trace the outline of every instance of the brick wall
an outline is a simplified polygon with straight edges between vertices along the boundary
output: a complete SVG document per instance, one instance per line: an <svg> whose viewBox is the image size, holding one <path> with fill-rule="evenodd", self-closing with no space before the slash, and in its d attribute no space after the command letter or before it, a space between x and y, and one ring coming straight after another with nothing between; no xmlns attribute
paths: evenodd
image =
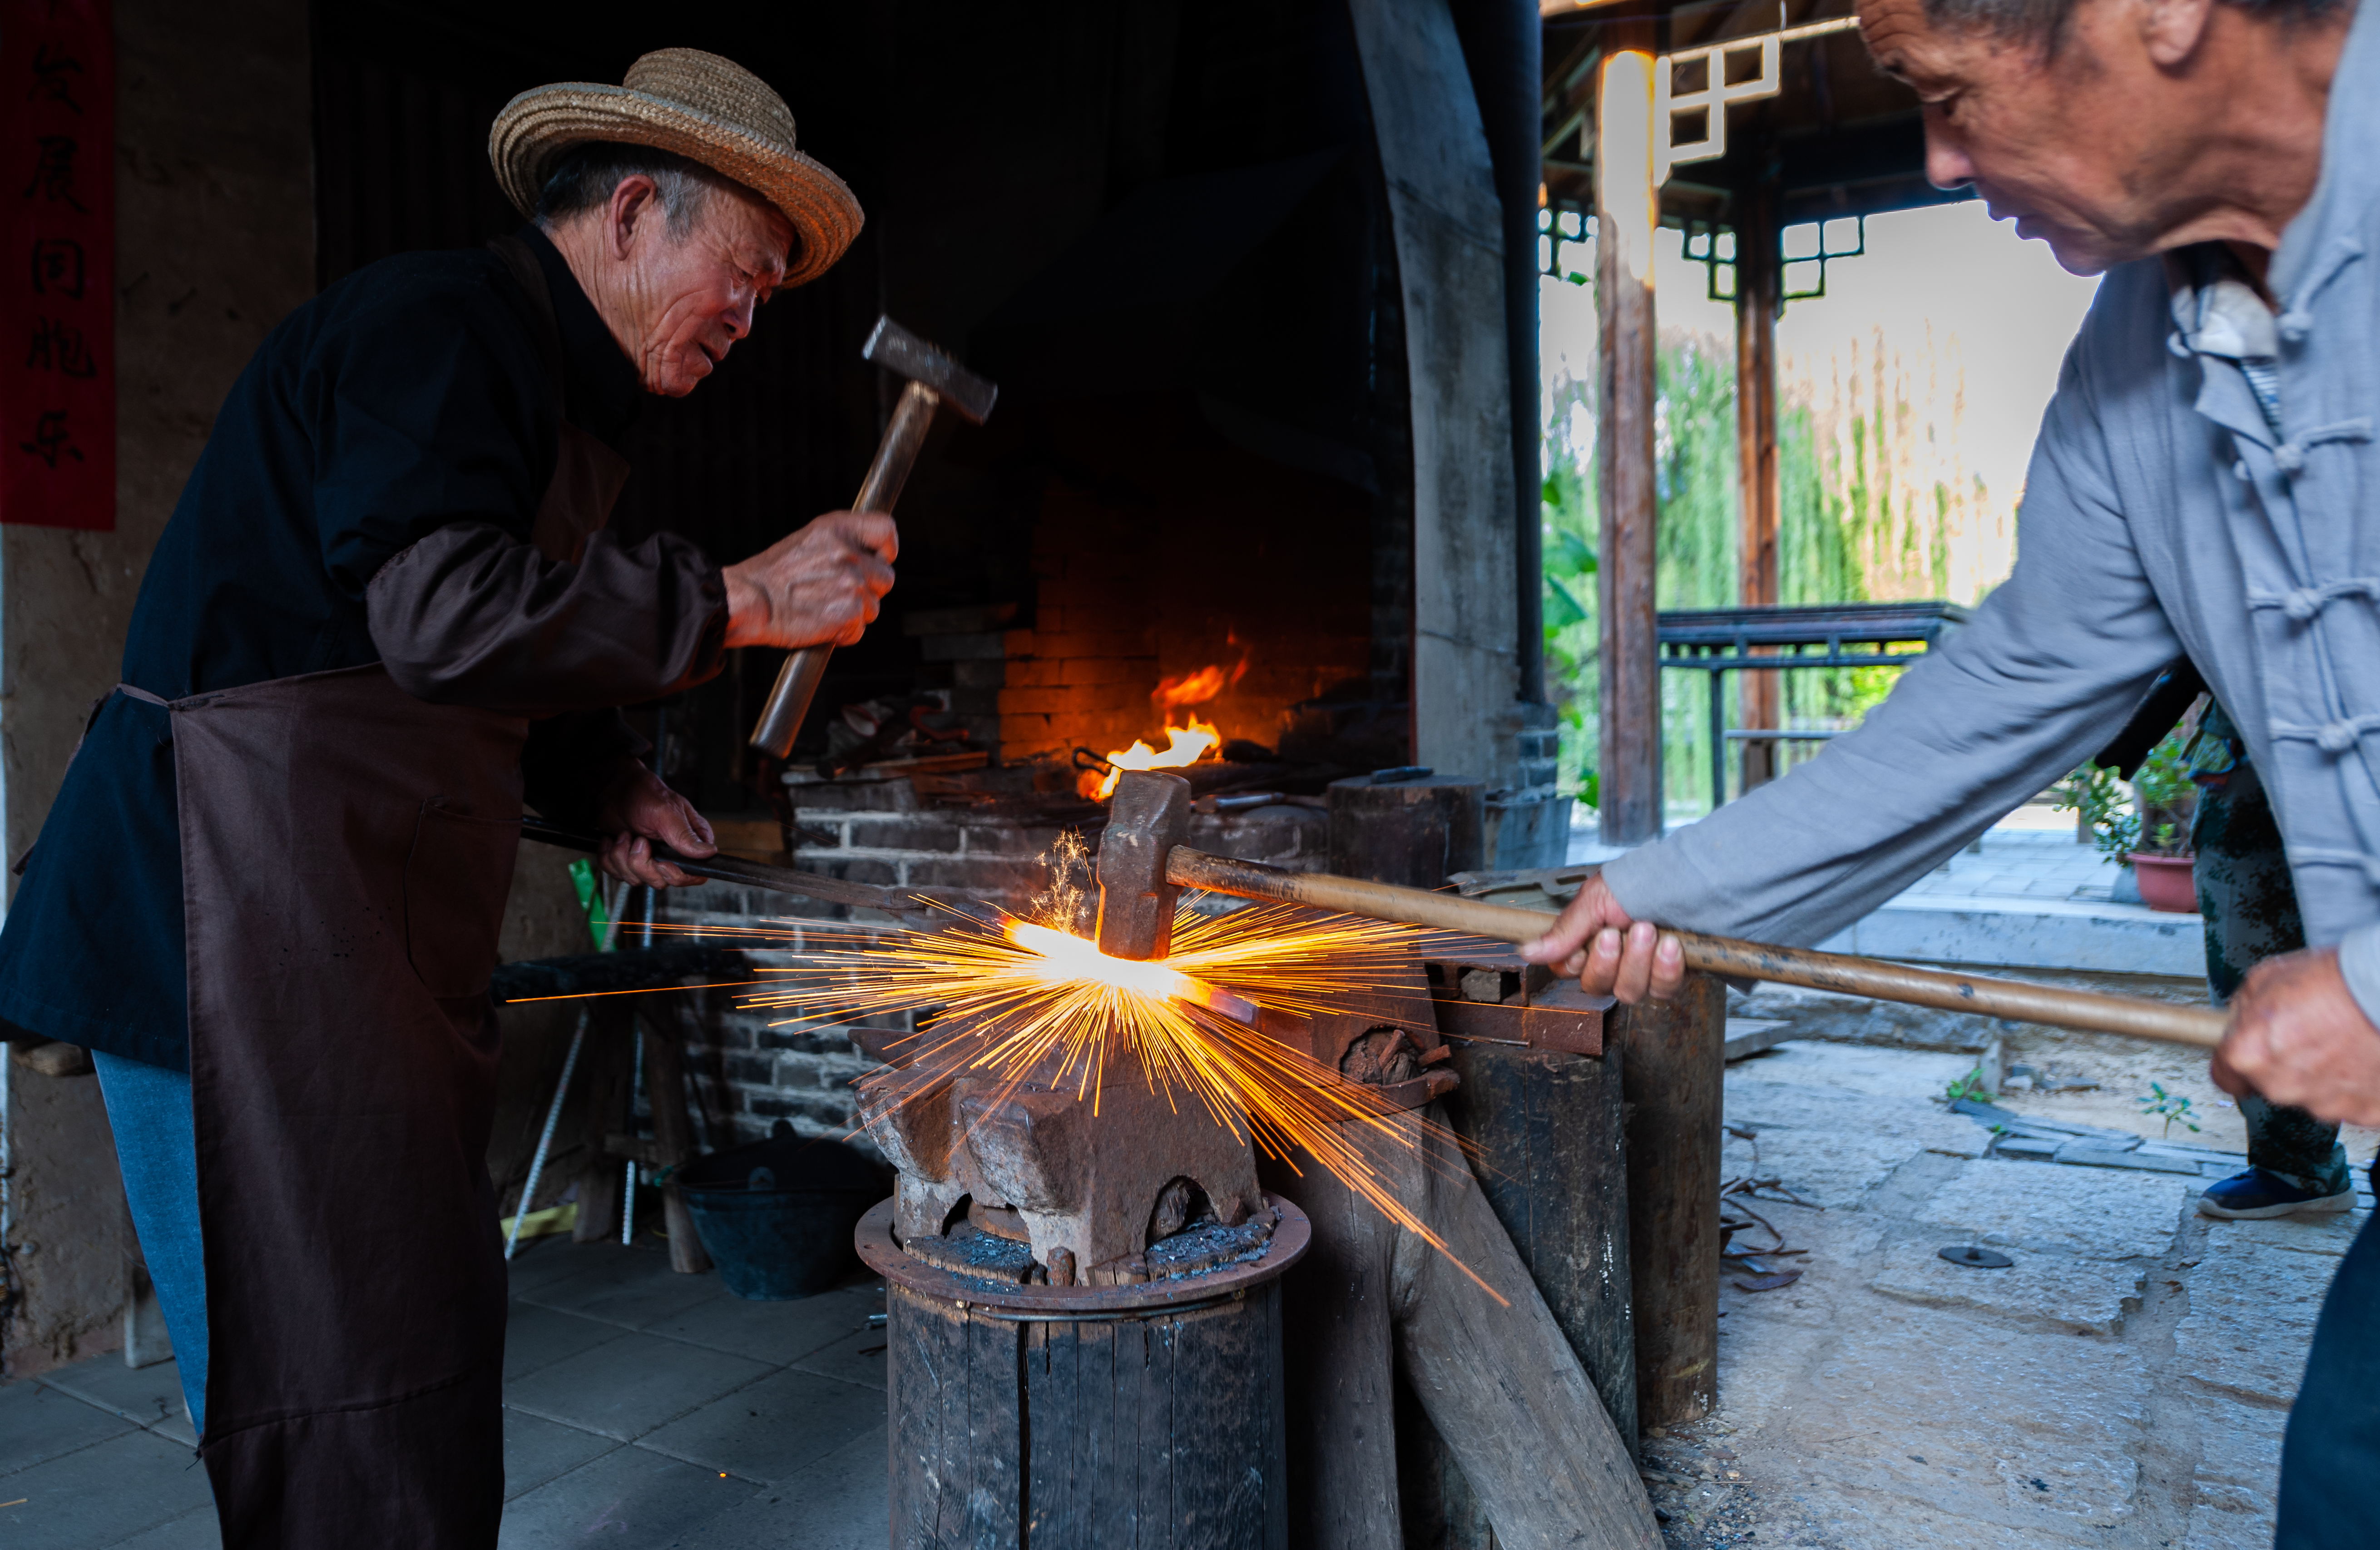
<svg viewBox="0 0 2380 1550"><path fill-rule="evenodd" d="M901 620L904 633L919 640L921 662L917 685L921 690L942 690L949 694L950 708L974 745L988 750L994 762L1001 758L1001 692L1006 682L1006 626L1019 612L1014 602L948 609L910 611Z"/></svg>
<svg viewBox="0 0 2380 1550"><path fill-rule="evenodd" d="M998 693L1001 757L1012 760L1086 746L1100 753L1160 736L1165 717L1150 699L1160 682L1219 665L1231 680L1219 697L1190 707L1231 738L1278 747L1293 707L1324 697L1374 697L1369 499L1348 486L1257 456L1226 442L1179 403L1085 406L1052 429L1063 476L1045 479L1034 524L1030 625L1004 636L1005 675Z"/></svg>
<svg viewBox="0 0 2380 1550"><path fill-rule="evenodd" d="M1049 491L1036 529L1033 568L1037 590L1034 629L1012 631L1005 640L1007 677L999 696L1002 746L1008 758L1087 746L1098 751L1124 747L1157 730L1149 697L1160 676L1157 621L1150 593L1162 566L1155 524L1117 521L1118 514L1078 490L1056 484Z"/></svg>
<svg viewBox="0 0 2380 1550"><path fill-rule="evenodd" d="M1042 857L1065 829L1061 822L929 805L907 779L846 777L831 781L808 780L792 787L795 819L803 836L794 854L802 870L951 898L986 899L1016 910L1048 885ZM721 1132L703 1137L711 1147L760 1138L780 1117L804 1135L845 1137L858 1123L852 1082L871 1066L853 1037L857 1027L912 1028L905 1017L792 1023L786 1011L742 1008L735 988L704 988L684 993L689 1071L722 1120ZM867 927L843 909L770 891L713 883L668 894L664 918L678 927L717 932L717 939L797 951L820 928L831 929L839 947ZM1327 851L1327 818L1315 807L1280 805L1195 817L1188 842L1201 850L1306 870L1320 869Z"/></svg>

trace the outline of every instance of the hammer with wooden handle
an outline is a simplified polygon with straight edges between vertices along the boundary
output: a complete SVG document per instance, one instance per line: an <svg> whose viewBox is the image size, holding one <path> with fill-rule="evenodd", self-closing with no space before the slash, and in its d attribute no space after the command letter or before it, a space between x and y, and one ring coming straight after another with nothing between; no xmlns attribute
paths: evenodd
<svg viewBox="0 0 2380 1550"><path fill-rule="evenodd" d="M889 369L908 379L852 508L855 512L891 512L915 463L938 407L946 405L971 422L981 423L994 407L997 385L958 365L952 357L887 318L880 315L862 351L865 360ZM788 757L821 680L833 648L820 644L790 652L748 740L749 745L781 760Z"/></svg>
<svg viewBox="0 0 2380 1550"><path fill-rule="evenodd" d="M1096 866L1100 886L1099 947L1115 957L1147 958L1163 955L1157 932L1170 926L1174 897L1185 887L1290 903L1518 943L1537 940L1553 924L1547 913L1442 893L1319 873L1294 873L1267 865L1211 855L1177 842L1188 818L1189 785L1182 777L1152 771L1123 774ZM2211 1047L2221 1040L2228 1017L2216 1009L1920 968L1882 960L1772 946L1678 930L1687 966L1726 976L1792 985L1933 1008Z"/></svg>

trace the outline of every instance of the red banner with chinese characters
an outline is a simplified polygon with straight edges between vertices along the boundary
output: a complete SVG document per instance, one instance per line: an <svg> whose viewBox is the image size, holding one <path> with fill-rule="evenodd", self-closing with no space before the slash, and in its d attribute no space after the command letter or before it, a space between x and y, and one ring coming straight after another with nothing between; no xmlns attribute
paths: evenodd
<svg viewBox="0 0 2380 1550"><path fill-rule="evenodd" d="M103 530L115 527L115 418L114 342L113 52L109 0L0 0L0 204L6 207L5 249L0 249L0 522Z"/></svg>

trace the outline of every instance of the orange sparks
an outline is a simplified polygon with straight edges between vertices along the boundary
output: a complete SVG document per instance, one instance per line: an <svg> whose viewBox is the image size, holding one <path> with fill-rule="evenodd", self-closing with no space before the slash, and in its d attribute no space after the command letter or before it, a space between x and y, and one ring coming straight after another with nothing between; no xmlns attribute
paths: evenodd
<svg viewBox="0 0 2380 1550"><path fill-rule="evenodd" d="M1291 1166L1301 1150L1390 1218L1454 1259L1442 1240L1400 1199L1395 1175L1413 1165L1403 1155L1419 1146L1427 1168L1463 1144L1419 1117L1382 1110L1370 1087L1349 1080L1253 1023L1266 1011L1303 1016L1331 1011L1348 996L1397 983L1414 935L1407 927L1274 906L1210 918L1185 911L1178 917L1171 957L1153 963L1110 958L1087 939L1012 917L995 928L969 919L869 947L830 948L745 1002L749 1008L788 1008L800 1023L932 1011L932 1024L908 1041L917 1060L1071 1086L1096 1107L1101 1083L1131 1068L1119 1063L1128 1049L1150 1087L1188 1091L1214 1120ZM861 1085L898 1079L880 1071Z"/></svg>

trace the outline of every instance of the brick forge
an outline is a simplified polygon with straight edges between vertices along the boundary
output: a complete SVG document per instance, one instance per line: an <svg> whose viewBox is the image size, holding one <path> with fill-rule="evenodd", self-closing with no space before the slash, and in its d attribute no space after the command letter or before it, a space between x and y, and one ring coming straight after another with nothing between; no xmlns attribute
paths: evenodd
<svg viewBox="0 0 2380 1550"><path fill-rule="evenodd" d="M894 614L920 648L919 688L948 692L951 710L992 764L973 772L864 770L827 780L801 769L787 772L790 858L805 871L1019 910L1049 885L1044 858L1070 829L1096 845L1105 810L1076 796L1072 753L1165 742L1152 694L1162 681L1220 666L1229 685L1193 708L1230 738L1268 748L1314 777L1293 789L1319 793L1322 777L1405 762L1410 743L1404 692L1405 615L1378 599L1375 498L1350 483L1260 456L1221 437L1184 397L1077 404L1047 418L1045 470L1030 490L1032 596ZM859 1123L850 1082L870 1067L848 1024L789 1026L737 1007L733 990L694 990L689 1070L712 1083L722 1144L761 1134L780 1117L806 1134L847 1136ZM1324 868L1329 823L1317 797L1196 817L1188 842L1203 850L1308 871ZM836 919L841 910L712 884L669 900L674 923L739 927Z"/></svg>
<svg viewBox="0 0 2380 1550"><path fill-rule="evenodd" d="M1001 640L1003 678L997 690L999 757L1008 764L1040 756L1062 761L1078 746L1102 753L1145 739L1162 747L1165 719L1150 697L1160 684L1218 666L1228 681L1220 696L1188 706L1224 735L1304 758L1328 755L1292 749L1314 705L1402 698L1402 634L1391 684L1377 688L1371 497L1342 481L1283 466L1223 440L1191 411L1162 402L1085 406L1050 421L1060 473L1041 481L1033 525L1034 595ZM1406 729L1397 724L1390 739L1399 750L1381 763L1402 763Z"/></svg>
<svg viewBox="0 0 2380 1550"><path fill-rule="evenodd" d="M1070 795L1040 800L1026 792L985 803L938 788L955 783L930 776L853 775L792 785L795 865L807 871L905 889L954 902L985 900L1019 912L1050 885L1044 858L1070 829L1096 844L1105 810ZM705 1114L705 1145L719 1147L761 1137L780 1117L807 1135L850 1137L860 1122L851 1083L874 1065L856 1041L861 1028L914 1029L905 1018L868 1018L847 1023L788 1023L782 1011L742 1009L735 988L702 988L671 998L687 1041L688 1067ZM798 951L806 931L829 926L843 933L867 926L845 908L715 882L667 895L663 914L679 940L700 941L706 926L720 933L710 939L744 947L776 942ZM1328 817L1319 807L1282 804L1194 817L1187 842L1202 850L1309 871L1322 869L1327 854ZM792 965L791 956L757 959L758 963ZM783 935L755 938L753 927Z"/></svg>

